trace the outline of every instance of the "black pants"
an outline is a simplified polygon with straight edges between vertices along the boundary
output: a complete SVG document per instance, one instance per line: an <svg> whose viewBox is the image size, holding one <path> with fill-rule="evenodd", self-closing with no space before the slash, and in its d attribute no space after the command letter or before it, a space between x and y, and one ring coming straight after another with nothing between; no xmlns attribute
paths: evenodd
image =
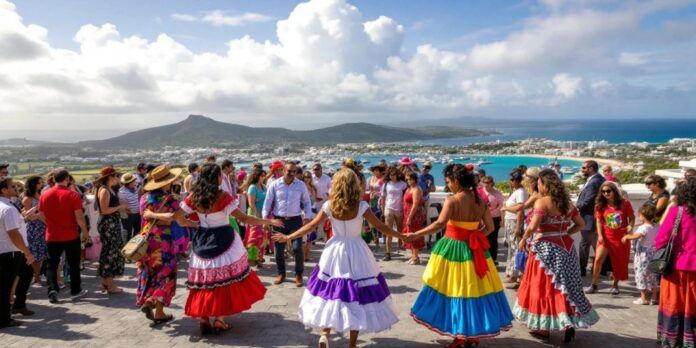
<svg viewBox="0 0 696 348"><path fill-rule="evenodd" d="M292 241L293 250L295 259L295 274L300 276L303 274L304 264L303 243L302 238L297 238ZM284 218L280 218L284 224L284 228L275 228L275 231L283 234L288 235L298 230L302 227L303 223L301 216L295 216L297 217ZM286 275L285 257L284 255L286 247L286 243L279 243L275 242L275 258L277 269L279 275Z"/></svg>
<svg viewBox="0 0 696 348"><path fill-rule="evenodd" d="M493 231L489 234L487 236L490 246L489 252L493 261L497 261L498 249L498 238L501 222L501 217L494 217L493 219L494 227Z"/></svg>
<svg viewBox="0 0 696 348"><path fill-rule="evenodd" d="M48 293L50 294L52 291L59 292L58 278L57 275L61 254L65 251L66 261L70 270L70 279L71 295L79 294L82 290L81 286L80 265L81 243L79 238L70 241L60 242L47 242L48 262L46 273L49 284Z"/></svg>
<svg viewBox="0 0 696 348"><path fill-rule="evenodd" d="M128 214L127 218L121 220L122 225L125 232L125 242L129 241L134 236L140 232L141 226L141 218L139 212L134 214Z"/></svg>
<svg viewBox="0 0 696 348"><path fill-rule="evenodd" d="M26 259L21 252L9 252L0 254L0 326L7 325L11 319L10 294L16 278L19 279L15 292L15 300L12 309L21 309L26 308L26 297L33 275L33 270L31 266L26 264Z"/></svg>

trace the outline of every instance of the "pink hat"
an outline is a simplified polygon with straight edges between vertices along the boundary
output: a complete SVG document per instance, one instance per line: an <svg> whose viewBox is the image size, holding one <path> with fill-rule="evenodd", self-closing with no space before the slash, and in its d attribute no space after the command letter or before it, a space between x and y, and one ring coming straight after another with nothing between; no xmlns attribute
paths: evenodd
<svg viewBox="0 0 696 348"><path fill-rule="evenodd" d="M404 157L398 162L402 165L413 165L415 162L408 157Z"/></svg>

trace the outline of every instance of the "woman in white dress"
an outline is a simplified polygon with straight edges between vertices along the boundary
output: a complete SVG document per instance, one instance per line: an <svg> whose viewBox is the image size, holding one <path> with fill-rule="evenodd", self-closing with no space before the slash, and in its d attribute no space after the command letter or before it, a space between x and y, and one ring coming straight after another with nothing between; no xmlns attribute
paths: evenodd
<svg viewBox="0 0 696 348"><path fill-rule="evenodd" d="M321 226L328 217L331 221L334 235L326 244L320 260L311 275L299 307L299 316L305 326L322 329L319 347L328 348L328 337L332 329L341 332L350 331L350 347L355 347L359 331L380 332L388 329L398 321L395 307L392 302L389 289L369 247L361 237L364 219L386 235L400 238L401 234L393 230L376 218L369 208L369 204L362 201L363 189L360 185L358 177L352 170L343 169L334 174L329 201L325 203L313 221L290 235L274 234L273 239L277 242L284 242L303 236Z"/></svg>

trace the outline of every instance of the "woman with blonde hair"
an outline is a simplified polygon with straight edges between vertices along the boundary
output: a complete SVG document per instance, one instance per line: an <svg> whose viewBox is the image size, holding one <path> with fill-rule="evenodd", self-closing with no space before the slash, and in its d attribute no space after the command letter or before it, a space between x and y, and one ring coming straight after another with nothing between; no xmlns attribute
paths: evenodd
<svg viewBox="0 0 696 348"><path fill-rule="evenodd" d="M359 331L380 332L388 329L398 321L395 307L392 302L389 289L370 249L361 237L363 218L386 235L398 238L402 235L393 230L376 218L367 203L362 201L363 189L357 176L352 170L343 168L334 175L329 199L311 222L288 236L276 233L272 238L277 242L282 243L305 235L322 225L327 218L331 220L334 235L326 244L320 259L309 280L299 307L299 315L304 325L323 330L318 347L327 348L329 343L328 337L332 329L341 332L350 331L350 347L355 347Z"/></svg>

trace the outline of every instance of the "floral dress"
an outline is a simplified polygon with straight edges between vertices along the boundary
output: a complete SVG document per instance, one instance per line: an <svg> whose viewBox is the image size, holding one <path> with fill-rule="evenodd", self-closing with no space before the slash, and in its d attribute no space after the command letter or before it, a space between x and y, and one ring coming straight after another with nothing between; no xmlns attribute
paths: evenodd
<svg viewBox="0 0 696 348"><path fill-rule="evenodd" d="M185 252L188 248L189 234L185 233L188 229L182 227L173 222L172 226L158 225L150 227L148 235L148 250L145 256L137 262L137 274L138 284L136 292L137 299L136 304L141 307L145 302L160 302L169 307L172 298L175 294L177 273L178 255ZM174 212L179 210L179 202L170 195L161 196L151 193L141 196L140 211L142 217L146 210L162 213ZM152 222L142 219L142 230L146 231L148 225Z"/></svg>
<svg viewBox="0 0 696 348"><path fill-rule="evenodd" d="M35 220L27 222L27 238L29 250L37 262L42 262L47 259L47 249L45 235L46 226L44 222L40 220ZM32 207L38 207L38 200L32 197Z"/></svg>

